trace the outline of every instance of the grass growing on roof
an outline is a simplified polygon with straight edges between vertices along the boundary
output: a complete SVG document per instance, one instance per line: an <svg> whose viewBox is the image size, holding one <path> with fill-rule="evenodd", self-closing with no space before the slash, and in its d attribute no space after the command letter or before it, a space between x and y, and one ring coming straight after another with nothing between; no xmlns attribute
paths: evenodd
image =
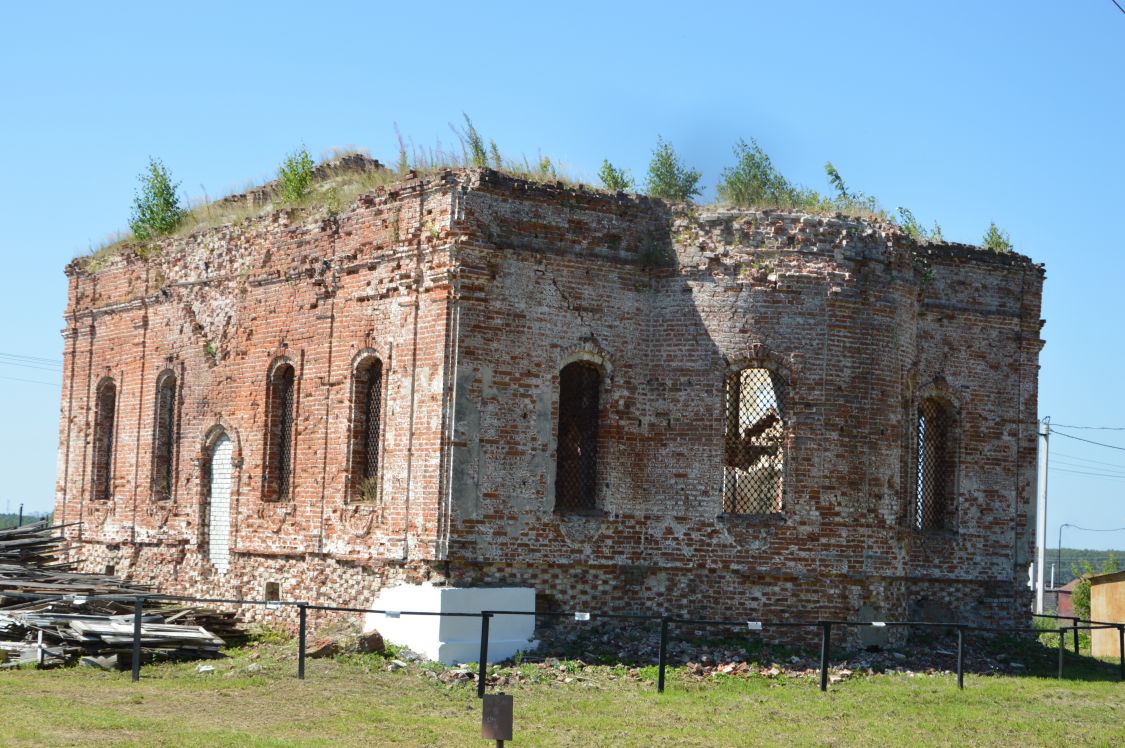
<svg viewBox="0 0 1125 748"><path fill-rule="evenodd" d="M466 113L463 126L449 125L457 143L445 148L440 140L429 146L419 146L401 135L396 124L397 154L394 167L375 170L330 170L317 178L315 164L303 146L286 157L274 182L249 190L243 198L211 200L205 195L186 210L180 209L174 185L160 161L153 159L142 178L143 194L159 195L160 200L135 200L134 233L116 237L91 250L84 260L86 269L95 273L116 255L129 250L143 256L161 246L150 238L167 235L181 237L202 230L237 223L283 208L297 212L296 219L322 211L331 217L348 209L359 195L410 177L425 177L448 170L491 168L519 179L542 184L561 184L568 187L588 186L558 160L540 153L535 158L507 156L496 142L481 132ZM724 169L716 188L718 202L745 208L782 210L896 223L916 241L943 242L940 225L925 228L907 208L899 208L897 216L889 216L874 196L850 188L831 161L824 165L832 195L791 182L781 174L755 139L739 141L734 148L735 164ZM649 195L673 201L689 201L700 194L700 172L684 164L669 143L659 137L649 167L645 187ZM603 187L610 192L636 189L632 175L604 160L597 175ZM1013 250L1009 236L993 224L983 239L983 245L1001 253ZM367 151L351 147L331 151L321 162L326 163ZM139 208L153 205L161 209L143 211Z"/></svg>
<svg viewBox="0 0 1125 748"><path fill-rule="evenodd" d="M467 115L465 129L452 128L460 143L459 149L445 149L440 140L433 146L420 148L398 135L398 160L395 169L332 171L327 177L315 178L315 165L304 146L289 154L280 166L277 180L266 185L247 185L244 199L223 198L212 200L205 194L182 209L175 203L176 219L161 224L160 236L185 237L197 231L238 223L283 208L294 210L299 214L311 214L322 210L335 215L349 207L360 195L413 176L426 177L446 171L470 168L493 168L514 177L538 183L560 183L576 187L579 183L560 162L540 154L533 161L524 156L513 158L504 156L493 139L487 145ZM87 272L97 272L117 255L129 251L142 255L158 246L148 241L155 233L131 231L115 234L90 249L82 259ZM356 154L368 156L367 150L354 147L333 149L324 155L321 163L329 163ZM175 190L161 164L153 159L148 170L153 172L158 164L169 188L160 193L165 199L169 193L175 198Z"/></svg>

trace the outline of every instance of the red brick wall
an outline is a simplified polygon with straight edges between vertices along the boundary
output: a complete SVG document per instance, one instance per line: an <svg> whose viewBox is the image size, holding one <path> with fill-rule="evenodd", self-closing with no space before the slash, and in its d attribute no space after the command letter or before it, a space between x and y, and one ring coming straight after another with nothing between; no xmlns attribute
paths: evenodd
<svg viewBox="0 0 1125 748"><path fill-rule="evenodd" d="M69 530L78 557L88 569L113 563L118 571L180 591L219 592L259 597L266 578L281 576L286 596L353 601L358 592L330 575L306 573L305 568L353 566L352 579L371 577L360 567L373 561L395 564L436 557L442 423L448 397L443 372L447 346L448 228L453 193L440 180L404 183L394 191L366 198L345 216L292 225L285 214L164 242L148 260L123 256L95 274L71 268L57 511L60 522L82 522ZM385 368L381 502L359 503L346 499L352 366L364 350L379 355ZM293 451L293 494L288 501L263 501L266 390L269 367L281 357L293 363L297 373ZM235 444L231 571L220 579L206 562L205 467L207 441L221 427ZM151 475L157 376L170 367L179 379L174 499L160 502L151 495ZM93 387L107 375L118 385L112 500L90 500L90 476Z"/></svg>
<svg viewBox="0 0 1125 748"><path fill-rule="evenodd" d="M530 583L565 607L603 607L745 617L853 617L866 605L888 619L944 613L968 620L1007 622L1026 615L1034 471L1040 270L1023 258L952 246L919 251L902 233L834 219L696 209L678 212L671 229L677 263L654 271L638 256L601 257L588 236L610 234L607 215L592 216L580 205L562 205L555 218L578 227L583 243L559 239L552 250L510 242L461 248L461 260L479 271L464 280L456 311L459 321L453 484L452 583ZM773 368L787 384L785 494L781 515L758 517L722 515L723 385L727 372L747 363ZM577 354L598 361L605 371L599 516L553 513L553 454L558 412L558 371ZM960 414L957 525L949 532L921 533L911 529L915 412L921 396L936 389L952 397ZM469 195L467 212L511 225L541 225L540 206L495 190Z"/></svg>
<svg viewBox="0 0 1125 748"><path fill-rule="evenodd" d="M695 208L670 211L660 202L520 182L485 171L414 180L368 195L341 216L293 224L285 213L167 241L150 259L119 258L96 274L71 268L57 511L60 521L84 523L70 532L78 558L90 569L114 562L118 570L174 590L259 596L265 580L281 580L284 596L362 605L388 580L531 584L553 605L767 618L852 617L864 605L889 618L944 612L966 620L1012 621L1027 613L1026 565L1031 557L1041 268L1024 258L955 245L919 247L894 227L833 218ZM723 387L727 373L745 363L771 368L785 383L785 491L781 514L755 517L722 515ZM560 368L577 357L592 360L603 369L598 513L576 517L554 513L554 449ZM955 403L959 416L956 522L947 532L920 533L911 528L915 412L920 398L938 392ZM350 500L348 487L352 368L363 350L383 360L385 391L381 500L368 504ZM263 420L268 367L280 356L292 361L298 376L293 500L262 501ZM236 441L231 571L217 576L206 561L203 474L207 439L220 426ZM153 500L150 480L156 378L170 366L182 383L173 501ZM106 375L119 386L113 500L90 500L92 389Z"/></svg>

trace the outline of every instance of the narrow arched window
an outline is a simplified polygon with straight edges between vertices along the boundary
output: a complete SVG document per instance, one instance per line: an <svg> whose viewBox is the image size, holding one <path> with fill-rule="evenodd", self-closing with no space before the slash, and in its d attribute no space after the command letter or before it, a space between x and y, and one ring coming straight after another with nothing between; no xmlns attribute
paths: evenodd
<svg viewBox="0 0 1125 748"><path fill-rule="evenodd" d="M383 379L382 364L378 358L371 356L362 360L355 369L353 395L351 456L352 496L355 501L375 501L378 497L379 464L382 415L382 383Z"/></svg>
<svg viewBox="0 0 1125 748"><path fill-rule="evenodd" d="M96 392L93 443L92 498L96 500L107 500L111 498L112 488L113 451L116 399L116 384L108 379L100 384Z"/></svg>
<svg viewBox="0 0 1125 748"><path fill-rule="evenodd" d="M292 479L292 452L294 409L295 370L290 363L282 363L275 366L271 372L267 394L265 490L264 495L265 500L284 500L290 498Z"/></svg>
<svg viewBox="0 0 1125 748"><path fill-rule="evenodd" d="M576 361L565 366L560 373L555 492L555 510L560 512L590 510L597 508L597 460L600 408L601 373L597 365L584 361Z"/></svg>
<svg viewBox="0 0 1125 748"><path fill-rule="evenodd" d="M154 414L154 430L152 460L152 494L154 499L163 500L172 498L174 475L175 423L177 385L177 378L173 372L167 371L158 377L156 391Z"/></svg>
<svg viewBox="0 0 1125 748"><path fill-rule="evenodd" d="M923 400L918 406L916 425L916 476L913 524L916 530L952 529L956 512L955 492L956 474L955 417L952 406L943 400L931 397Z"/></svg>
<svg viewBox="0 0 1125 748"><path fill-rule="evenodd" d="M779 392L779 379L767 368L744 368L727 376L725 391L725 445L723 499L723 512L737 514L767 514L780 512L782 508L784 463L784 437L785 427Z"/></svg>

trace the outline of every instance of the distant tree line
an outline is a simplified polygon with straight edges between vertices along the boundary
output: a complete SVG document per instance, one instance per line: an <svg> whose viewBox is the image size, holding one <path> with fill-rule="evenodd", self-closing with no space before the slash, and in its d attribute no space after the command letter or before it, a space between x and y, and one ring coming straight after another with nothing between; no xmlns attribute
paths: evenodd
<svg viewBox="0 0 1125 748"><path fill-rule="evenodd" d="M6 529L16 527L19 522L19 513L0 513L0 529ZM26 525L50 516L50 513L35 512L33 513L25 513L23 516L23 524Z"/></svg>
<svg viewBox="0 0 1125 748"><path fill-rule="evenodd" d="M1047 583L1050 582L1051 566L1055 565L1055 584L1060 587L1085 573L1088 568L1096 572L1111 563L1125 561L1125 552L1116 551L1061 548L1061 569L1059 559L1059 550L1047 549L1045 569Z"/></svg>

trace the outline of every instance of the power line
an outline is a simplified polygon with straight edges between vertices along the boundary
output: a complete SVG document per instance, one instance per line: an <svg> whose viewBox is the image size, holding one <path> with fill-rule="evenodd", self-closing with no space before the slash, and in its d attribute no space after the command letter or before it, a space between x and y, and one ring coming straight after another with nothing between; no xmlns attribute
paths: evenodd
<svg viewBox="0 0 1125 748"><path fill-rule="evenodd" d="M1125 464L1101 461L1074 455L1057 452L1051 453L1056 457L1077 460L1084 462L1094 463L1098 465L1103 465L1115 468L1119 468L1125 471Z"/></svg>
<svg viewBox="0 0 1125 748"><path fill-rule="evenodd" d="M1095 532L1114 532L1125 531L1125 527L1113 528L1085 528L1065 522L1063 526L1084 531Z"/></svg>
<svg viewBox="0 0 1125 748"><path fill-rule="evenodd" d="M0 357L4 357L18 359L36 363L55 365L61 367L62 363L58 358L49 358L20 354L16 354L4 352L0 352Z"/></svg>
<svg viewBox="0 0 1125 748"><path fill-rule="evenodd" d="M1125 427L1099 426L1075 425L1060 424L1052 422L1048 424L1052 427L1056 427L1072 429L1091 430L1125 431Z"/></svg>
<svg viewBox="0 0 1125 748"><path fill-rule="evenodd" d="M1090 471L1093 474L1108 476L1125 478L1125 472L1121 471L1115 471L1100 469L1096 466L1085 465L1077 463L1067 462L1059 462L1057 466L1061 469ZM1049 467L1053 470L1057 465L1053 464Z"/></svg>
<svg viewBox="0 0 1125 748"><path fill-rule="evenodd" d="M1095 445L1120 451L1125 451L1125 447L1107 444L1082 438L1061 432L1055 431L1054 428L1050 428L1050 433L1067 438Z"/></svg>
<svg viewBox="0 0 1125 748"><path fill-rule="evenodd" d="M1080 471L1063 468L1051 468L1049 472L1060 472L1110 480L1125 480L1125 475L1115 475Z"/></svg>
<svg viewBox="0 0 1125 748"><path fill-rule="evenodd" d="M1052 467L1056 464L1066 467L1108 473L1112 473L1125 475L1125 467L1109 463L1097 462L1091 465L1091 461L1082 461L1070 460L1060 457L1052 456L1050 463Z"/></svg>
<svg viewBox="0 0 1125 748"><path fill-rule="evenodd" d="M25 379L0 375L0 379L30 383L42 384L54 387L61 387L61 383L47 382L40 380Z"/></svg>
<svg viewBox="0 0 1125 748"><path fill-rule="evenodd" d="M1111 0L1118 9L1124 14L1125 14L1125 7L1124 7L1116 0Z"/></svg>
<svg viewBox="0 0 1125 748"><path fill-rule="evenodd" d="M30 363L23 363L15 361L7 361L0 358L0 365L7 365L52 372L61 372L61 367L44 366Z"/></svg>
<svg viewBox="0 0 1125 748"><path fill-rule="evenodd" d="M1104 463L1090 464L1089 461L1073 459L1069 459L1061 456L1052 456L1051 463L1053 464L1057 461L1061 464L1068 464L1073 467L1079 467L1083 469L1092 470L1103 472L1125 472L1125 466L1117 465L1110 463Z"/></svg>

